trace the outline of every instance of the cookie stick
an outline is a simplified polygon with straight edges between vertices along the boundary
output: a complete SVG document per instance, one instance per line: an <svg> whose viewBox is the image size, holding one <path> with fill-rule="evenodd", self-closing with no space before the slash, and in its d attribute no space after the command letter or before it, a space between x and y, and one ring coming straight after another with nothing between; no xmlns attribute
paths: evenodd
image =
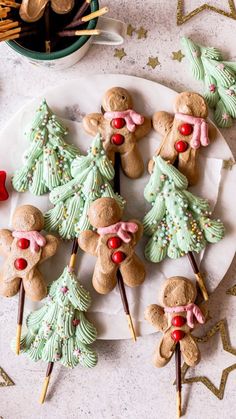
<svg viewBox="0 0 236 419"><path fill-rule="evenodd" d="M21 279L19 294L18 311L17 325L16 340L16 354L19 355L20 351L20 347L21 335L23 320L24 305L25 299L25 291L23 283L23 280Z"/></svg>
<svg viewBox="0 0 236 419"><path fill-rule="evenodd" d="M54 365L54 362L49 362L48 365L44 382L39 402L42 404L45 402L46 397L49 384ZM69 264L69 268L72 272L74 270L76 261L76 257L78 250L78 241L76 237L73 242L71 254Z"/></svg>
<svg viewBox="0 0 236 419"><path fill-rule="evenodd" d="M207 290L205 284L204 279L200 271L199 270L198 266L194 257L193 252L189 251L187 254L188 258L194 273L198 284L201 291L203 297L205 301L208 301L209 298Z"/></svg>
<svg viewBox="0 0 236 419"><path fill-rule="evenodd" d="M91 0L85 0L81 6L78 11L75 15L73 19L73 22L79 20L77 19L81 18L88 8L90 6ZM70 23L68 26L70 27Z"/></svg>
<svg viewBox="0 0 236 419"><path fill-rule="evenodd" d="M119 270L118 269L117 278L118 284L121 297L125 313L126 313L127 318L132 337L134 341L134 343L137 339L133 323L132 318L130 314L129 306L126 294L124 282L121 274ZM115 153L115 170L114 185L114 189L119 195L120 193L120 155L119 153Z"/></svg>
<svg viewBox="0 0 236 419"><path fill-rule="evenodd" d="M181 392L182 388L181 381L181 353L179 341L176 345L175 351L175 355L176 375L176 409L177 418L180 418L182 415L182 396Z"/></svg>

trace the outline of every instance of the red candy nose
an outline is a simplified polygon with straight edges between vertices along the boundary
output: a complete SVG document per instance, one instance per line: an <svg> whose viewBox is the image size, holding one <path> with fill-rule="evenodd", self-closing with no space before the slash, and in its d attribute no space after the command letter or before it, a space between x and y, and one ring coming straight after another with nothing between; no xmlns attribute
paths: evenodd
<svg viewBox="0 0 236 419"><path fill-rule="evenodd" d="M122 262L123 262L126 257L126 256L123 252L119 251L118 251L114 253L113 253L112 257L112 261L117 264L121 263Z"/></svg>
<svg viewBox="0 0 236 419"><path fill-rule="evenodd" d="M118 237L114 236L116 237L113 237L109 238L107 243L108 247L112 249L116 249L120 247L122 243L122 240Z"/></svg>
<svg viewBox="0 0 236 419"><path fill-rule="evenodd" d="M178 129L179 129L179 131L183 136L187 136L191 134L192 134L193 130L193 126L191 124L185 123L181 125L180 125Z"/></svg>
<svg viewBox="0 0 236 419"><path fill-rule="evenodd" d="M183 339L185 335L185 332L182 330L177 330L179 329L175 330L171 333L171 335L172 339L176 342L177 342Z"/></svg>
<svg viewBox="0 0 236 419"><path fill-rule="evenodd" d="M122 145L124 142L124 136L118 133L114 134L113 134L111 138L111 142L116 145Z"/></svg>
<svg viewBox="0 0 236 419"><path fill-rule="evenodd" d="M27 262L26 260L22 258L19 258L15 260L14 265L17 270L24 270L27 266Z"/></svg>
<svg viewBox="0 0 236 419"><path fill-rule="evenodd" d="M177 141L175 144L175 148L178 153L182 153L186 151L188 147L188 143L184 141L180 140L181 141Z"/></svg>
<svg viewBox="0 0 236 419"><path fill-rule="evenodd" d="M5 184L6 178L6 172L4 171L0 171L0 201L4 201L8 199L9 195L6 188Z"/></svg>
<svg viewBox="0 0 236 419"><path fill-rule="evenodd" d="M118 129L120 129L124 127L126 123L125 120L126 119L120 118L114 118L111 123L112 127Z"/></svg>
<svg viewBox="0 0 236 419"><path fill-rule="evenodd" d="M30 243L30 241L28 239L22 238L18 240L17 244L19 248L23 249L27 249L29 247Z"/></svg>
<svg viewBox="0 0 236 419"><path fill-rule="evenodd" d="M172 318L172 325L176 327L182 327L186 322L186 318L182 316L176 316Z"/></svg>

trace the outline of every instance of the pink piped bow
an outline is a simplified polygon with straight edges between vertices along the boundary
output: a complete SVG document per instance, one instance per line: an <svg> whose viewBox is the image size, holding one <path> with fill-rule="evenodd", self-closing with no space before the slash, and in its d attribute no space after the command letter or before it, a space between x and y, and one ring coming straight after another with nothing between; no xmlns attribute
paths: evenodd
<svg viewBox="0 0 236 419"><path fill-rule="evenodd" d="M134 233L138 231L138 226L136 223L132 222L122 222L122 221L115 224L111 225L107 227L102 227L97 229L98 234L101 235L111 234L115 234L122 240L126 243L130 242L132 238L130 234L128 233Z"/></svg>
<svg viewBox="0 0 236 419"><path fill-rule="evenodd" d="M142 125L144 122L144 117L135 111L131 109L124 111L105 112L104 115L105 119L110 120L117 118L122 118L125 120L127 127L128 131L133 132L135 131L136 127L136 125Z"/></svg>
<svg viewBox="0 0 236 419"><path fill-rule="evenodd" d="M31 249L32 253L36 253L40 251L40 248L44 247L46 244L46 240L44 236L42 235L37 231L28 231L30 232L22 231L13 231L12 235L16 238L22 238L26 239L30 241L30 251Z"/></svg>
<svg viewBox="0 0 236 419"><path fill-rule="evenodd" d="M198 149L201 145L204 146L208 146L210 142L208 134L208 125L205 119L181 113L176 113L175 115L176 119L181 120L187 123L192 124L194 128L192 138L190 142L190 146L194 149Z"/></svg>
<svg viewBox="0 0 236 419"><path fill-rule="evenodd" d="M196 319L198 323L203 324L204 324L205 320L205 318L202 313L200 309L196 304L193 303L183 306L169 307L165 307L164 310L167 313L172 313L187 312L187 325L191 328L195 327L194 326L194 318Z"/></svg>

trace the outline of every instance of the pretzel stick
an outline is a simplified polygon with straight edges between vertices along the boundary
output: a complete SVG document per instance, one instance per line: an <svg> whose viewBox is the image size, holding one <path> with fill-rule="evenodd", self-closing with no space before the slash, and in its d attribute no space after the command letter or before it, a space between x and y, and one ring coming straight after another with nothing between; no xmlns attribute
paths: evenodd
<svg viewBox="0 0 236 419"><path fill-rule="evenodd" d="M124 310L126 314L129 327L133 340L136 341L137 339L132 319L129 308L129 306L126 294L124 282L121 274L119 270L118 269L117 276L118 285L119 289L121 298L123 305ZM114 187L114 191L120 194L120 155L117 153L115 153L115 170Z"/></svg>
<svg viewBox="0 0 236 419"><path fill-rule="evenodd" d="M200 272L196 262L194 256L192 252L188 252L187 255L189 259L190 263L196 278L196 280L198 284L201 291L203 297L205 301L208 301L209 298L207 290L205 284L204 279L201 273Z"/></svg>
<svg viewBox="0 0 236 419"><path fill-rule="evenodd" d="M177 342L175 350L175 354L176 374L176 410L177 408L176 414L177 418L180 418L182 414L182 408L181 385L181 353L180 346L179 342Z"/></svg>
<svg viewBox="0 0 236 419"><path fill-rule="evenodd" d="M83 24L84 23L89 21L93 19L103 15L107 13L109 11L108 7L104 7L94 12L89 14L89 15L84 16L77 20L76 21L74 20L69 24L64 28L66 29L73 28Z"/></svg>
<svg viewBox="0 0 236 419"><path fill-rule="evenodd" d="M5 36L5 37L0 39L0 42L8 41L13 40L20 39L24 37L30 36L31 35L36 34L36 31L29 31L25 32L21 32L17 34L13 35L15 34L9 36Z"/></svg>
<svg viewBox="0 0 236 419"><path fill-rule="evenodd" d="M85 36L83 35L89 36L96 35L100 35L101 31L102 30L96 29L92 30L84 30L66 31L62 31L57 34L62 37L66 36Z"/></svg>
<svg viewBox="0 0 236 419"><path fill-rule="evenodd" d="M39 402L42 404L45 402L46 397L49 384L51 376L52 371L54 366L54 362L49 362L48 365L42 390ZM69 268L74 269L76 261L76 257L78 250L78 240L79 239L75 238L72 245L71 255L69 263Z"/></svg>
<svg viewBox="0 0 236 419"><path fill-rule="evenodd" d="M15 8L19 9L21 5L20 4L13 1L3 0L4 1L0 1L0 5L3 6L9 6L11 8Z"/></svg>
<svg viewBox="0 0 236 419"><path fill-rule="evenodd" d="M20 351L21 332L22 328L23 320L24 304L25 300L25 292L22 278L21 281L19 293L18 312L17 323L16 342L16 354L19 355Z"/></svg>
<svg viewBox="0 0 236 419"><path fill-rule="evenodd" d="M19 22L13 22L11 23L7 23L4 25L0 25L0 33L7 30L18 27L19 26Z"/></svg>

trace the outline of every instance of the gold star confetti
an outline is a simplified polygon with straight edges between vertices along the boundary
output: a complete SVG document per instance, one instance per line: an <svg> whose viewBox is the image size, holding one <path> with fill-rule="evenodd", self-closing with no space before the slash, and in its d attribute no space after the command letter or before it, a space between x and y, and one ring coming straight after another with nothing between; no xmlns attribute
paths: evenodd
<svg viewBox="0 0 236 419"><path fill-rule="evenodd" d="M127 55L125 51L124 52L124 48L119 48L121 49L115 48L115 50L114 57L119 58L117 59L121 60Z"/></svg>
<svg viewBox="0 0 236 419"><path fill-rule="evenodd" d="M223 169L228 170L232 170L233 167L236 163L232 158L231 158L227 160L223 160Z"/></svg>
<svg viewBox="0 0 236 419"><path fill-rule="evenodd" d="M181 52L183 51L179 50L177 51L173 51L172 54L172 60L176 60L180 62L182 61L182 59L186 56Z"/></svg>
<svg viewBox="0 0 236 419"><path fill-rule="evenodd" d="M229 288L226 292L227 295L236 296L236 285L232 286L234 287Z"/></svg>
<svg viewBox="0 0 236 419"><path fill-rule="evenodd" d="M236 10L234 2L234 0L224 0L224 3L229 7L229 11L226 11L217 7L215 7L207 3L205 3L201 6L195 9L189 13L185 15L184 14L184 0L178 0L177 7L177 25L181 25L193 17L205 10L208 10L213 11L222 15L226 17L229 17L233 19L236 19Z"/></svg>
<svg viewBox="0 0 236 419"><path fill-rule="evenodd" d="M149 57L148 61L146 65L152 67L150 68L155 69L159 64L160 66L160 63L158 59L158 57Z"/></svg>
<svg viewBox="0 0 236 419"><path fill-rule="evenodd" d="M130 23L127 28L127 34L128 36L132 36L133 34L136 30Z"/></svg>
<svg viewBox="0 0 236 419"><path fill-rule="evenodd" d="M185 362L181 369L181 380L183 384L196 383L200 382L206 386L217 398L221 400L223 399L226 385L229 374L234 370L236 370L236 362L223 370L221 377L220 386L216 387L206 376L200 376L185 378L187 372L189 367ZM197 343L205 343L209 341L209 339L219 332L220 334L223 347L224 351L228 352L236 356L236 348L233 348L230 344L228 335L227 330L227 323L226 319L222 319L213 326L204 337L195 337Z"/></svg>
<svg viewBox="0 0 236 419"><path fill-rule="evenodd" d="M12 386L15 385L13 381L11 379L3 369L4 368L0 367L0 387Z"/></svg>
<svg viewBox="0 0 236 419"><path fill-rule="evenodd" d="M138 39L142 39L147 37L147 33L148 31L142 27L140 27L137 31L136 29L137 36L138 34Z"/></svg>

